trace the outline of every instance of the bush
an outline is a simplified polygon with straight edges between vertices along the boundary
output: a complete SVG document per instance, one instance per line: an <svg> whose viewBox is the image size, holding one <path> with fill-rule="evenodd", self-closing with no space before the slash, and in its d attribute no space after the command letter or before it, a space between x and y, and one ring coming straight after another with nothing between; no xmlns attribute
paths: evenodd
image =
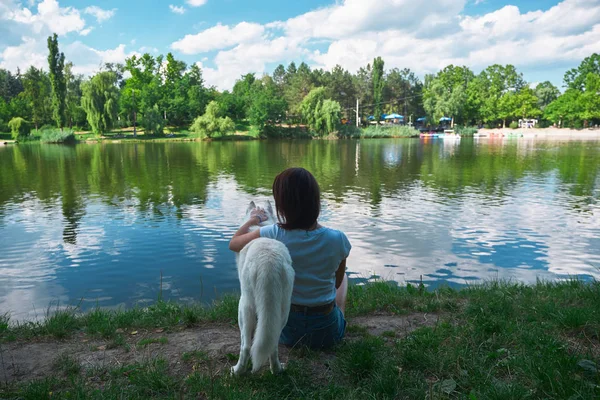
<svg viewBox="0 0 600 400"><path fill-rule="evenodd" d="M29 135L31 131L31 127L28 121L20 117L15 117L9 121L8 125L11 131L12 136L14 140L18 140L20 137L24 137Z"/></svg>
<svg viewBox="0 0 600 400"><path fill-rule="evenodd" d="M517 129L519 127L518 122L514 121L512 121L509 126L510 129Z"/></svg>
<svg viewBox="0 0 600 400"><path fill-rule="evenodd" d="M49 129L43 131L41 137L41 143L59 143L64 144L73 143L76 141L75 136L73 130L65 129L62 131L59 129Z"/></svg>
<svg viewBox="0 0 600 400"><path fill-rule="evenodd" d="M409 126L369 126L362 131L361 137L366 138L387 138L418 137L420 134L420 132L414 128Z"/></svg>
<svg viewBox="0 0 600 400"><path fill-rule="evenodd" d="M147 110L144 114L143 119L141 124L144 129L146 135L162 135L164 129L165 121L162 117L157 105L154 106L154 107Z"/></svg>
<svg viewBox="0 0 600 400"><path fill-rule="evenodd" d="M6 132L10 132L10 129L7 123L4 121L0 119L0 133Z"/></svg>
<svg viewBox="0 0 600 400"><path fill-rule="evenodd" d="M221 117L222 111L219 104L214 101L212 101L207 105L205 114L196 118L190 128L197 136L211 138L218 135L222 135L235 130L235 123L228 117Z"/></svg>
<svg viewBox="0 0 600 400"><path fill-rule="evenodd" d="M360 138L361 134L361 129L353 125L341 125L338 131L338 135L336 135L340 138Z"/></svg>
<svg viewBox="0 0 600 400"><path fill-rule="evenodd" d="M290 127L272 126L266 125L263 130L262 133L265 137L275 139L310 139L311 135L309 131L302 127Z"/></svg>
<svg viewBox="0 0 600 400"><path fill-rule="evenodd" d="M461 136L472 136L478 132L478 129L475 127L467 127L455 126L454 130L456 134L460 135Z"/></svg>

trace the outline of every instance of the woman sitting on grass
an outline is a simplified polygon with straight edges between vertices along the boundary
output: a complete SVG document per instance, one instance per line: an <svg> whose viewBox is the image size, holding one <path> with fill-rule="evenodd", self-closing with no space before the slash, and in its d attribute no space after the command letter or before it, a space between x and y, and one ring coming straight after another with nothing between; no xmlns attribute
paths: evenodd
<svg viewBox="0 0 600 400"><path fill-rule="evenodd" d="M275 239L285 244L291 256L295 275L291 309L287 323L280 336L280 343L290 346L298 344L306 345L312 348L328 348L340 342L344 335L346 324L344 317L347 289L346 262L351 246L345 234L339 231L321 226L317 220L320 213L320 190L317 182L310 172L302 168L290 168L279 174L273 184L273 192L279 224L265 226L253 232L248 232L249 227L267 219L265 211L257 208L251 215L251 223L246 223L231 240L229 248L238 253L251 241L260 237Z"/></svg>

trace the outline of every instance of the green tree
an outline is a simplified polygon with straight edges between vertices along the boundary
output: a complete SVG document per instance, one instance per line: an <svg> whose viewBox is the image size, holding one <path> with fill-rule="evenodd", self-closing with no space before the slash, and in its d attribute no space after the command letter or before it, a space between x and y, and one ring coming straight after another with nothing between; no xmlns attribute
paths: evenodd
<svg viewBox="0 0 600 400"><path fill-rule="evenodd" d="M278 95L277 87L272 78L266 75L263 79L254 82L251 95L251 103L248 115L251 124L262 131L266 125L272 124L284 117L285 115L286 104L284 99Z"/></svg>
<svg viewBox="0 0 600 400"><path fill-rule="evenodd" d="M374 115L376 121L379 121L381 117L383 109L383 105L381 104L383 100L383 93L385 84L384 73L384 60L380 57L376 57L373 62L372 80L373 86Z"/></svg>
<svg viewBox="0 0 600 400"><path fill-rule="evenodd" d="M415 74L409 69L404 69L400 70L395 68L386 73L386 81L384 95L384 102L390 102L384 108L386 113L398 112L404 115L407 121L411 115L417 118L421 117L424 113L422 101L423 84Z"/></svg>
<svg viewBox="0 0 600 400"><path fill-rule="evenodd" d="M579 66L570 70L565 73L564 80L565 86L569 89L574 89L583 91L585 86L588 74L592 73L593 74L600 75L600 54L594 53L589 57L585 58Z"/></svg>
<svg viewBox="0 0 600 400"><path fill-rule="evenodd" d="M9 70L4 69L0 69L0 98L3 98L6 104L10 103L11 100L17 96L24 90L21 79L21 75L19 70L17 70L17 73L13 75Z"/></svg>
<svg viewBox="0 0 600 400"><path fill-rule="evenodd" d="M538 104L540 100L536 96L534 90L528 87L523 87L515 96L515 109L514 113L515 117L518 117L524 119L532 118L536 118L542 115L542 111L540 109Z"/></svg>
<svg viewBox="0 0 600 400"><path fill-rule="evenodd" d="M50 91L49 82L45 73L40 69L31 66L23 76L23 81L24 91L22 94L30 105L31 115L18 115L22 117L30 117L30 118L34 125L36 130L44 123L48 120L48 105L50 102Z"/></svg>
<svg viewBox="0 0 600 400"><path fill-rule="evenodd" d="M113 72L104 71L97 74L90 80L82 84L82 93L81 104L87 115L87 120L93 131L96 135L100 135L112 129L116 122L118 117L119 91L117 87L117 75Z"/></svg>
<svg viewBox="0 0 600 400"><path fill-rule="evenodd" d="M467 102L467 89L470 80L474 79L473 73L466 67L456 67L451 65L439 72L436 76L426 75L425 86L423 93L424 109L434 122L438 122L442 116L452 118L452 126L456 122L463 123L467 122L466 118Z"/></svg>
<svg viewBox="0 0 600 400"><path fill-rule="evenodd" d="M58 42L58 36L55 34L47 38L49 54L48 56L49 72L52 90L52 101L53 117L58 127L62 130L65 124L66 83L64 74L65 54L59 51Z"/></svg>
<svg viewBox="0 0 600 400"><path fill-rule="evenodd" d="M544 82L540 83L536 86L535 91L535 95L538 99L538 105L541 110L545 110L545 107L557 99L560 95L560 91L549 81Z"/></svg>
<svg viewBox="0 0 600 400"><path fill-rule="evenodd" d="M80 126L84 125L86 122L86 116L85 112L81 106L81 95L82 97L81 85L83 81L83 75L75 75L72 70L74 65L69 61L65 66L66 95L65 110L66 123L70 129L75 125Z"/></svg>
<svg viewBox="0 0 600 400"><path fill-rule="evenodd" d="M484 99L481 105L481 116L484 121L489 122L493 122L504 119L500 115L499 102L503 95L509 92L517 92L527 85L521 73L518 72L514 66L510 65L503 66L496 64L484 69L479 76L481 95ZM506 115L503 111L502 115Z"/></svg>
<svg viewBox="0 0 600 400"><path fill-rule="evenodd" d="M144 129L144 133L148 135L162 135L164 129L165 121L160 112L158 105L153 105L155 106L151 108L144 111L142 121L142 125Z"/></svg>
<svg viewBox="0 0 600 400"><path fill-rule="evenodd" d="M587 121L588 125L591 120L600 121L600 74L588 73L585 83L584 92L580 95L579 101L581 108L581 112L580 116L582 120Z"/></svg>
<svg viewBox="0 0 600 400"><path fill-rule="evenodd" d="M30 134L30 127L29 122L24 119L20 117L16 117L9 121L8 126L11 130L12 137L15 141Z"/></svg>
<svg viewBox="0 0 600 400"><path fill-rule="evenodd" d="M190 128L190 130L202 137L211 138L222 135L235 130L235 123L228 117L223 117L223 112L219 104L215 101L212 101L207 105L205 114L196 118Z"/></svg>
<svg viewBox="0 0 600 400"><path fill-rule="evenodd" d="M581 98L582 92L576 89L567 89L564 93L551 103L544 109L544 115L546 119L562 127L575 127L580 125L581 119L581 115L583 111L581 106L582 104Z"/></svg>
<svg viewBox="0 0 600 400"><path fill-rule="evenodd" d="M325 135L335 132L339 126L341 117L341 105L336 101L326 98L326 88L320 87L311 90L301 103L300 108L302 116L310 128L319 135Z"/></svg>

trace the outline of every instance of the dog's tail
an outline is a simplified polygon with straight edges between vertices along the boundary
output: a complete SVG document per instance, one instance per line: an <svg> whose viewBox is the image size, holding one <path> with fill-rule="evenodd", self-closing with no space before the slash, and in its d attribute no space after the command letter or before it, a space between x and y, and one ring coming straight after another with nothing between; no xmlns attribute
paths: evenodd
<svg viewBox="0 0 600 400"><path fill-rule="evenodd" d="M281 326L279 314L278 305L271 303L263 313L258 313L258 318L257 325L253 342L251 349L252 369L253 373L258 371L267 361L273 352L277 347L281 331L277 328Z"/></svg>
<svg viewBox="0 0 600 400"><path fill-rule="evenodd" d="M292 290L294 274L290 264L288 261L288 267L275 266L267 273L272 277L278 275L278 279L270 279L260 280L261 289L256 290L255 294L257 322L253 343L251 348L252 372L256 372L262 367L277 348L282 329L286 323L289 312ZM263 265L263 272L270 269L268 265ZM282 265L286 264L284 259Z"/></svg>

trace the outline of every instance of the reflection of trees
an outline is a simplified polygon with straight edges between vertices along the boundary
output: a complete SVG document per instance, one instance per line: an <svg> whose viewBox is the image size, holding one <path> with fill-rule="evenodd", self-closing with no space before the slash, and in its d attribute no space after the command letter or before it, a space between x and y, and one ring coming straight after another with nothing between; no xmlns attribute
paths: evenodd
<svg viewBox="0 0 600 400"><path fill-rule="evenodd" d="M0 160L0 207L10 201L17 202L24 196L34 196L47 205L61 197L63 215L66 221L65 241L73 240L77 225L84 212L86 199L93 196L113 205L132 199L138 208L151 216L174 212L181 216L181 206L205 202L209 183L224 175L233 176L242 189L250 193L270 192L274 176L287 167L302 166L313 172L329 197L341 201L349 192L376 207L384 197L396 196L417 182L433 187L440 195L452 197L473 189L501 199L524 176L554 173L562 188L584 204L598 197L600 163L597 144L572 142L564 144L493 141L478 146L466 140L449 148L441 140L423 144L415 140L364 140L359 142L348 140L332 141L316 140L309 141L111 144L63 146L20 145L2 149Z"/></svg>

